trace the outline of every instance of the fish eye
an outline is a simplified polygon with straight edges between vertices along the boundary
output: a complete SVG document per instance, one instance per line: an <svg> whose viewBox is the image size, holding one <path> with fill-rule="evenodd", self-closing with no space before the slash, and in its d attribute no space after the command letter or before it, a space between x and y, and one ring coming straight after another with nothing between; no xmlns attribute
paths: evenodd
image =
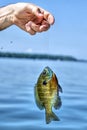
<svg viewBox="0 0 87 130"><path fill-rule="evenodd" d="M43 85L46 85L47 83L45 79L43 82Z"/></svg>

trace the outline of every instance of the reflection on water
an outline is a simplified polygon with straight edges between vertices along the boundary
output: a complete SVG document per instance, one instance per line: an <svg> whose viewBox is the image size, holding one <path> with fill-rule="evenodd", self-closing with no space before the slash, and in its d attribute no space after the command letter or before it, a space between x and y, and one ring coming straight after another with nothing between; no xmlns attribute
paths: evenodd
<svg viewBox="0 0 87 130"><path fill-rule="evenodd" d="M0 59L0 130L30 130L30 129L34 130L38 129L39 130L46 130L44 129L51 130L87 130L87 100L86 102L87 96L87 65L84 63L67 62L40 60L29 60L19 59L21 60L15 59ZM53 111L57 114L61 121L57 122L51 122L48 126L45 122L45 117L44 110L40 111L37 107L35 103L34 96L34 86L37 80L37 78L40 73L45 66L50 66L52 69L56 74L63 89L63 93L61 94L62 102L62 107L58 110L55 111L55 108Z"/></svg>

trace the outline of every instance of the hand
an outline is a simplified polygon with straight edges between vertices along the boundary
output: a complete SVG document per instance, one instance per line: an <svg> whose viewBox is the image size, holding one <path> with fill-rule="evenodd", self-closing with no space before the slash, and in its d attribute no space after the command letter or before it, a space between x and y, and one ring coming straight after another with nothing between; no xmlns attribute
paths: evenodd
<svg viewBox="0 0 87 130"><path fill-rule="evenodd" d="M35 5L28 3L15 3L17 4L13 5L14 12L13 13L13 24L17 25L19 27L25 31L31 34L32 35L36 34L36 32L40 32L47 31L54 22L54 18L50 13L39 7Z"/></svg>

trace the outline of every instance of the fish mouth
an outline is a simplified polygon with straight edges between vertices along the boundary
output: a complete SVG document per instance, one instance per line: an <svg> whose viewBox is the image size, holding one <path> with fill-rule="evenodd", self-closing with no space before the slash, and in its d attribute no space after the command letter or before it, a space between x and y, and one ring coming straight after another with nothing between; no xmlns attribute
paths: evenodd
<svg viewBox="0 0 87 130"><path fill-rule="evenodd" d="M52 75L48 76L51 77L46 81L48 82L54 78L55 76L55 74L53 72Z"/></svg>

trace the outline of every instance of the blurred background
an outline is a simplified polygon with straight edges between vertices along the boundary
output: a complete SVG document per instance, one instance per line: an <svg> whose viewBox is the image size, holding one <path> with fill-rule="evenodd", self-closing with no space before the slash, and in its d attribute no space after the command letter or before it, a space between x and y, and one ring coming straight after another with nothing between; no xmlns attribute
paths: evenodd
<svg viewBox="0 0 87 130"><path fill-rule="evenodd" d="M53 14L55 18L55 24L51 27L49 31L42 33L39 34L39 33L34 36L32 36L26 33L17 27L16 26L12 26L5 30L0 32L0 51L3 52L18 52L31 53L50 54L60 54L73 56L79 59L87 59L87 16L87 1L85 0L57 0L53 1L47 0L48 1L40 0L23 0L23 2L30 2L42 7L43 8L47 10ZM21 0L14 0L16 1L9 0L5 0L0 2L0 7L7 5L11 3L21 2Z"/></svg>

